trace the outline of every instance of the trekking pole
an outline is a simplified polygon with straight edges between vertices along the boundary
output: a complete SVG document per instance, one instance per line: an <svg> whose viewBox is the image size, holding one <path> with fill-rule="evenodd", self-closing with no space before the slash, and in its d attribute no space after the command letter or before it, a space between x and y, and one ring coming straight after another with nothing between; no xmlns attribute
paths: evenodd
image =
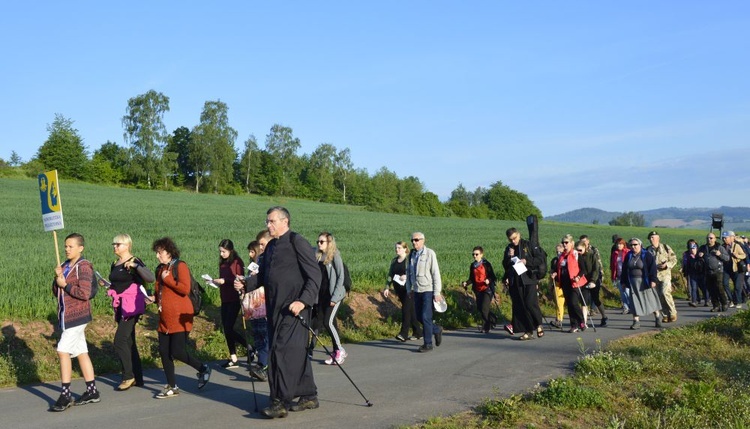
<svg viewBox="0 0 750 429"><path fill-rule="evenodd" d="M584 307L588 308L581 290L581 287L577 287L579 288L574 288L578 290ZM591 325L595 333L597 332L593 320L592 321ZM586 325L587 323L588 318L585 316L584 316L585 322Z"/></svg>
<svg viewBox="0 0 750 429"><path fill-rule="evenodd" d="M310 331L312 335L316 338L317 342L321 344L325 351L332 359L336 366L340 368L343 373L352 384L365 401L368 407L372 407L373 405L365 396L362 392L343 368L338 362L333 354L328 349L320 340L318 336L314 331L308 324L302 315L295 316L300 320L303 326Z"/></svg>
<svg viewBox="0 0 750 429"><path fill-rule="evenodd" d="M253 394L254 410L255 414L259 412L257 398L255 386L255 379L251 377L252 388Z"/></svg>

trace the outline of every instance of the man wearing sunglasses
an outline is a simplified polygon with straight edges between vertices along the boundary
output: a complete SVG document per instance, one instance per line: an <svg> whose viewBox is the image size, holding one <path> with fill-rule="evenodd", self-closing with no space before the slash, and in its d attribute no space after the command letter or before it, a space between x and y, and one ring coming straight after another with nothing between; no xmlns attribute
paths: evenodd
<svg viewBox="0 0 750 429"><path fill-rule="evenodd" d="M418 321L423 324L423 336L424 344L419 348L419 352L428 352L433 350L433 334L435 338L435 346L440 346L442 342L442 327L434 323L432 319L433 313L433 302L440 302L444 299L441 295L442 283L438 264L435 252L425 246L425 235L420 232L413 232L411 241L413 245L407 268L407 277L405 286L414 299L415 309Z"/></svg>
<svg viewBox="0 0 750 429"><path fill-rule="evenodd" d="M729 261L730 257L726 249L717 242L715 233L709 233L707 236L707 243L703 245L699 248L698 257L703 258L707 268L705 276L706 285L712 302L712 307L711 312L722 312L727 310L727 296L722 286L723 278L723 263Z"/></svg>

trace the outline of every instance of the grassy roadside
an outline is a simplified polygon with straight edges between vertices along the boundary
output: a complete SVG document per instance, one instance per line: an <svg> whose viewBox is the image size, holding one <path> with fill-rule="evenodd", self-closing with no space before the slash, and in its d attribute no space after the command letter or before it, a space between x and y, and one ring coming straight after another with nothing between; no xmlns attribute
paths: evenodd
<svg viewBox="0 0 750 429"><path fill-rule="evenodd" d="M629 429L740 428L750 428L750 311L741 311L729 317L715 317L693 325L642 334L613 342L604 350L596 344L581 344L581 354L572 376L553 380L527 393L503 398L489 398L469 411L445 418L434 418L413 427L436 429L461 428L593 428Z"/></svg>

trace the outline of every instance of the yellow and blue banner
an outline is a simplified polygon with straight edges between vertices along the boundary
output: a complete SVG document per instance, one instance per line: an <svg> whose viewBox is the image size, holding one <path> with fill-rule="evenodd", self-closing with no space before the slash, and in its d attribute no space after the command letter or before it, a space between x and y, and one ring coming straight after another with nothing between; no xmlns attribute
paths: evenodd
<svg viewBox="0 0 750 429"><path fill-rule="evenodd" d="M45 232L58 230L64 228L62 208L61 203L57 170L53 170L39 175L38 178L42 212L42 216Z"/></svg>

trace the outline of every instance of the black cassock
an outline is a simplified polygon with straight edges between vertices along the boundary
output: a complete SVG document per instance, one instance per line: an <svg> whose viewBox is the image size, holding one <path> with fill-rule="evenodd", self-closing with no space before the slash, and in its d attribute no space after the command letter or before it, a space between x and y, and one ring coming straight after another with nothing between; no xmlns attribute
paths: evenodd
<svg viewBox="0 0 750 429"><path fill-rule="evenodd" d="M542 325L542 314L538 303L537 286L538 281L531 272L531 267L539 265L541 258L532 252L530 243L526 240L521 239L518 246L509 243L506 247L502 264L505 270L504 280L509 280L509 291L512 303L512 319L513 327L516 332L533 332L537 327ZM510 248L514 249L514 255L521 259L526 259L526 264L528 271L521 275L516 274L509 252Z"/></svg>
<svg viewBox="0 0 750 429"><path fill-rule="evenodd" d="M311 363L307 357L307 346L309 338L309 332L288 308L293 301L302 301L306 308L300 313L309 325L312 306L316 303L321 280L321 272L312 247L302 236L292 231L288 231L280 237L269 242L262 256L258 276L252 276L247 288L251 290L261 286L265 286L267 312L269 335L269 382L271 399L280 399L289 407L295 397L317 395L317 388L314 381Z"/></svg>

